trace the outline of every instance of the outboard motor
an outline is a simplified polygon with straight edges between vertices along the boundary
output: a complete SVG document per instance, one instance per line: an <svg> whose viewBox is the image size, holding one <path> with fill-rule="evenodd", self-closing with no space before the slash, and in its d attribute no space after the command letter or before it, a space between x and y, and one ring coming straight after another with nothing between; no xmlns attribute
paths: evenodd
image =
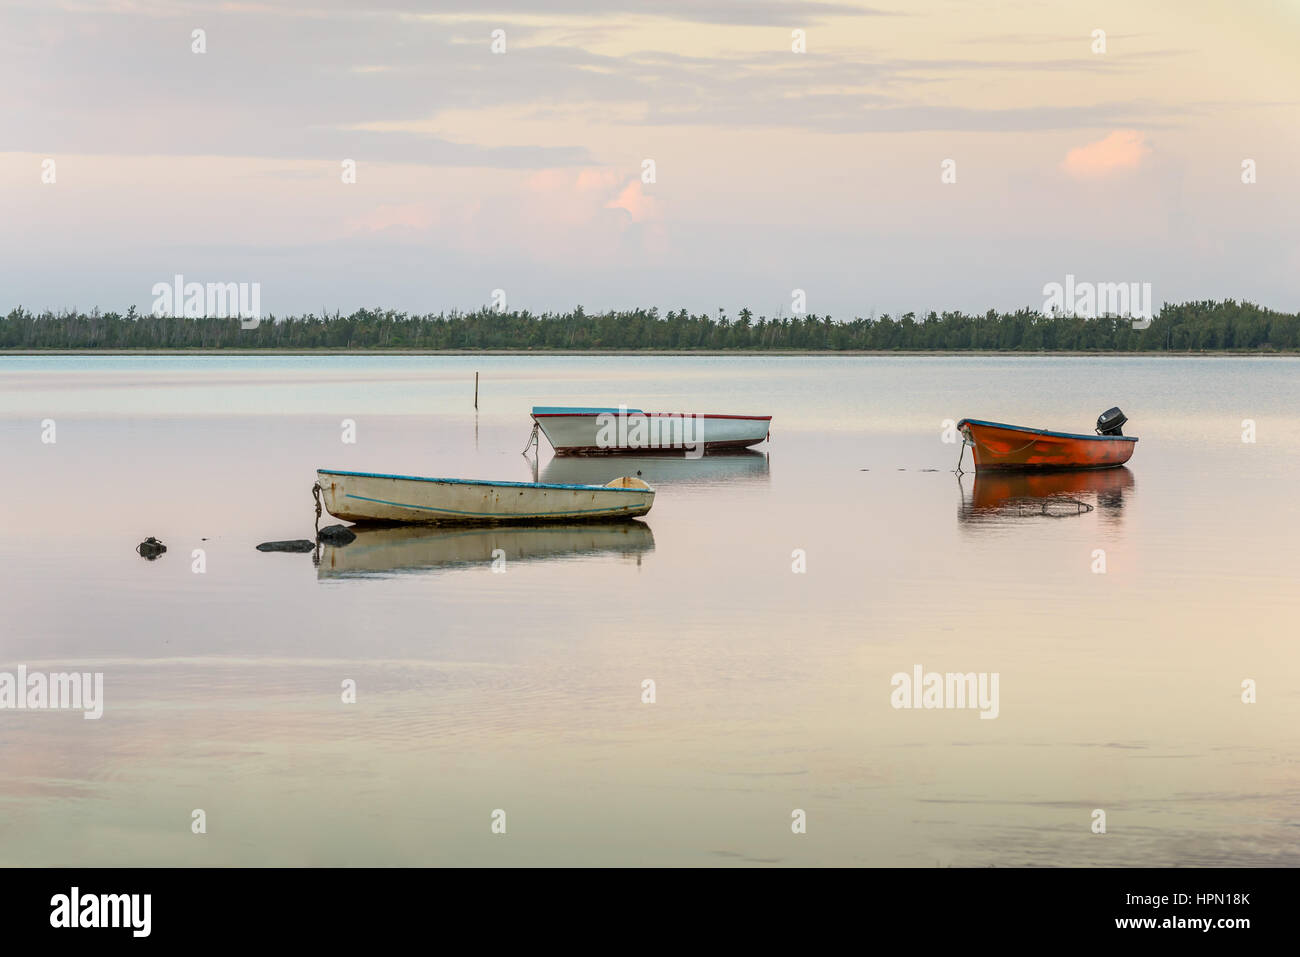
<svg viewBox="0 0 1300 957"><path fill-rule="evenodd" d="M1101 435L1123 436L1122 427L1128 419L1118 407L1112 407L1101 414L1097 419L1096 432Z"/></svg>

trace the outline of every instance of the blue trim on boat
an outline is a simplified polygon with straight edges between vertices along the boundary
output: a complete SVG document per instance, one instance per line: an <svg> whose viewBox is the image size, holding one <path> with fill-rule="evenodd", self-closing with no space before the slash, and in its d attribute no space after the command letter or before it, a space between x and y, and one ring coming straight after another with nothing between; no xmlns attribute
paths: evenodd
<svg viewBox="0 0 1300 957"><path fill-rule="evenodd" d="M543 489L593 490L598 489L619 492L646 492L646 489L629 488L601 485L530 483L517 482L421 477L390 474L317 469L318 474L424 482L446 484Z"/></svg>
<svg viewBox="0 0 1300 957"><path fill-rule="evenodd" d="M561 415L566 414L583 415L612 414L644 414L641 409L629 408L575 407L532 407L531 415Z"/></svg>
<svg viewBox="0 0 1300 957"><path fill-rule="evenodd" d="M518 520L566 515L593 514L597 513L610 514L621 514L632 510L638 506L574 510L569 510L541 513L517 514L504 514L500 512L479 513L416 505L377 499L347 493L343 497L379 504L408 509L476 517L485 517L506 520ZM582 489L588 486L575 486Z"/></svg>
<svg viewBox="0 0 1300 957"><path fill-rule="evenodd" d="M975 419L964 418L956 424L959 429L964 423L1006 429L1014 431L1062 438L1107 441L1138 441L1138 437L1130 436L1112 436L1108 435L1064 433Z"/></svg>

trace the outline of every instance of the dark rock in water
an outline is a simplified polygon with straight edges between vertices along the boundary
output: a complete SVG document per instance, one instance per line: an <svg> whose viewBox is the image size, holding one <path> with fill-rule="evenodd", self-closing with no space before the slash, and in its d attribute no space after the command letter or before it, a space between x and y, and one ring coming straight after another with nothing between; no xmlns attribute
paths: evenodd
<svg viewBox="0 0 1300 957"><path fill-rule="evenodd" d="M167 547L161 542L151 535L135 547L138 554L150 561L154 560L167 551Z"/></svg>
<svg viewBox="0 0 1300 957"><path fill-rule="evenodd" d="M315 544L309 540L287 540L283 541L264 542L256 546L258 551L269 552L314 552Z"/></svg>
<svg viewBox="0 0 1300 957"><path fill-rule="evenodd" d="M348 544L356 539L356 534L343 525L331 525L319 530L318 539L324 543L338 546Z"/></svg>

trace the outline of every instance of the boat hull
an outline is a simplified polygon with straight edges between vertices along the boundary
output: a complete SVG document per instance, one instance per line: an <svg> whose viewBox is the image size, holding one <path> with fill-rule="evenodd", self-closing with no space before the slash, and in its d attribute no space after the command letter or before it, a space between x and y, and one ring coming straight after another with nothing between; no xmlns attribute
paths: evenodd
<svg viewBox="0 0 1300 957"><path fill-rule="evenodd" d="M360 523L439 524L500 524L565 523L630 519L646 514L654 503L655 489L635 479L618 479L627 485L592 486L480 481L321 470L317 472L324 509L339 519Z"/></svg>
<svg viewBox="0 0 1300 957"><path fill-rule="evenodd" d="M562 409L541 407L533 409L532 418L558 455L686 453L745 449L763 442L770 432L771 416L754 416L647 412L637 409Z"/></svg>
<svg viewBox="0 0 1300 957"><path fill-rule="evenodd" d="M976 471L1043 471L1101 469L1121 466L1131 458L1138 440L1134 437L1089 435L1061 433L977 420L963 419L957 425L967 444L972 446Z"/></svg>

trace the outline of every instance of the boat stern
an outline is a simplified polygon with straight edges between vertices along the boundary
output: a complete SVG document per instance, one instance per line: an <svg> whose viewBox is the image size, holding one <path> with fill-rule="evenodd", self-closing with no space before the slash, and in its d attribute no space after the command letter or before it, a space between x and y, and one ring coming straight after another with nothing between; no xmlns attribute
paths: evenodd
<svg viewBox="0 0 1300 957"><path fill-rule="evenodd" d="M606 483L603 487L607 488L634 491L642 493L640 497L641 501L636 510L631 513L632 517L639 517L648 513L653 505L656 489L640 478L628 476L621 476Z"/></svg>

